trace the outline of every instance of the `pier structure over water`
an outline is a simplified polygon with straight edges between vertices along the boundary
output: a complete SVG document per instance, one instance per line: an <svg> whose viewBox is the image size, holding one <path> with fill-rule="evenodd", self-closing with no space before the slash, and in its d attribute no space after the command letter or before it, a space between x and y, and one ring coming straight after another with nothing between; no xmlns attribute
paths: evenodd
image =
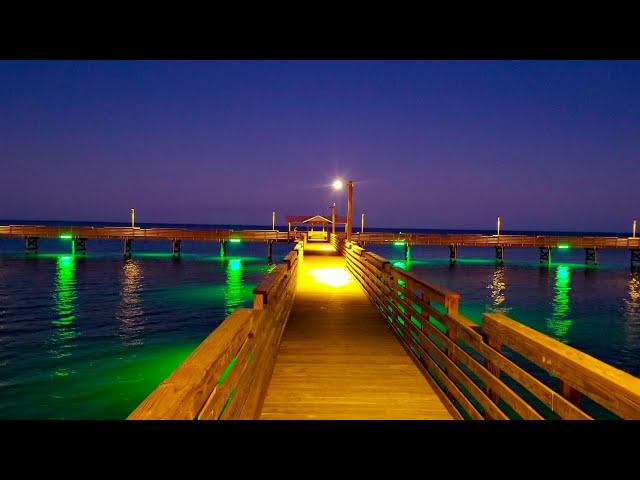
<svg viewBox="0 0 640 480"><path fill-rule="evenodd" d="M113 227L25 225L12 225L0 226L0 237L20 237L25 239L25 254L38 254L38 238L61 238L73 240L74 252L87 253L87 239L122 239L124 247L123 252L125 257L132 257L134 240L170 241L172 256L180 257L182 241L212 241L220 243L220 251L225 255L227 242L264 242L267 246L267 257L272 259L272 246L274 242L291 242L306 238L328 240L330 234L329 224L334 234L336 225L345 225L348 231L347 217L335 217L330 219L321 215L287 215L288 231L270 230L241 230L219 229ZM632 268L640 268L640 237L520 235L447 234L430 233L356 232L352 234L352 241L364 248L369 244L392 244L405 246L404 258L408 260L413 247L448 247L450 262L456 264L461 247L484 247L495 248L496 263L504 263L506 248L526 248L539 249L540 264L550 264L552 256L552 249L585 249L585 264L598 264L598 251L606 249L630 251L630 263ZM312 226L310 231L295 231L295 225ZM317 231L312 230L314 225L320 225L321 229Z"/></svg>
<svg viewBox="0 0 640 480"><path fill-rule="evenodd" d="M480 326L459 313L460 294L434 285L391 264L388 260L346 239L346 234L331 234L328 242L303 238L254 290L253 308L237 308L177 369L132 412L128 419L502 419L589 419L602 414L628 419L640 419L640 379L553 339L499 313L486 313Z"/></svg>

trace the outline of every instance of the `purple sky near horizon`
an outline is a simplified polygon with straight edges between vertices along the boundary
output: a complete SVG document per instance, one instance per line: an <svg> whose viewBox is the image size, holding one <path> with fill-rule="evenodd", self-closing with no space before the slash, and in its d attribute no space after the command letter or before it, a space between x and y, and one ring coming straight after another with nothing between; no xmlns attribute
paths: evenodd
<svg viewBox="0 0 640 480"><path fill-rule="evenodd" d="M365 210L369 227L494 228L496 215L503 215L503 229L544 230L627 231L640 212L640 62L490 61L278 61L169 61L165 62L1 61L0 66L0 219L127 222L133 206L139 222L269 224L274 208L282 222L284 215L324 212L335 199L341 214L346 211L346 193L335 194L328 186L336 176L355 181L355 216Z"/></svg>

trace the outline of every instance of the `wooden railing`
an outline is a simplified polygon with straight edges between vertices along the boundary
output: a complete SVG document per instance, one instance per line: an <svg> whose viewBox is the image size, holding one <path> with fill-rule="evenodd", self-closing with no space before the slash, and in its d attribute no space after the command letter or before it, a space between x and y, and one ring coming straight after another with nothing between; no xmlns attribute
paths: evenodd
<svg viewBox="0 0 640 480"><path fill-rule="evenodd" d="M239 308L226 318L168 378L163 382L129 415L128 419L255 419L259 417L273 370L278 349L294 300L299 256L304 254L300 242L285 258L283 262L275 267L254 290L254 304L252 309Z"/></svg>
<svg viewBox="0 0 640 480"><path fill-rule="evenodd" d="M220 229L193 229L168 227L164 228L112 227L24 225L7 225L0 227L0 237L24 237L57 238L61 235L68 235L79 238L114 239L167 240L185 240L204 241L238 239L245 241L255 241L282 240L294 239L295 235L275 230L242 230Z"/></svg>
<svg viewBox="0 0 640 480"><path fill-rule="evenodd" d="M495 246L533 248L538 247L555 248L562 244L572 248L640 249L640 237L633 238L594 236L586 236L582 237L574 236L524 235L498 235L464 234L415 233L370 232L372 233L353 233L352 240L359 243L372 243L382 244L402 241L414 245L449 246L447 245L486 247Z"/></svg>
<svg viewBox="0 0 640 480"><path fill-rule="evenodd" d="M640 379L596 359L498 313L486 313L481 327L459 313L460 294L428 283L409 272L393 266L385 259L337 236L332 236L331 241L345 256L348 267L394 333L455 418L480 419L590 419L602 413L628 419L640 419Z"/></svg>

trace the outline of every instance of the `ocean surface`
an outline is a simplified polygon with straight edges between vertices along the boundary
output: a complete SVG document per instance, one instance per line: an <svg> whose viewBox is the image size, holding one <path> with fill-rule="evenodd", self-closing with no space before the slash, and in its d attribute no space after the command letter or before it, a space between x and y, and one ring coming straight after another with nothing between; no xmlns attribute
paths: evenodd
<svg viewBox="0 0 640 480"><path fill-rule="evenodd" d="M23 239L0 239L0 418L124 419L162 380L166 378L229 313L240 306L251 306L253 289L271 267L267 262L267 244L229 243L226 258L220 255L218 242L183 242L181 260L171 258L169 241L134 241L133 259L123 260L121 240L88 240L88 256L72 256L69 240L41 238L39 256L25 257ZM388 258L398 267L410 270L430 281L461 293L461 312L480 323L484 311L498 311L630 373L640 376L640 273L629 270L629 251L600 250L598 266L584 266L584 250L552 250L552 264L540 268L537 249L505 249L505 265L496 266L493 248L458 248L458 264L450 266L447 247L413 247L409 261L404 261L404 247L371 245L370 249ZM292 246L282 243L274 245L274 262L280 261ZM10 220L0 224L39 223ZM224 228L266 228L262 226Z"/></svg>

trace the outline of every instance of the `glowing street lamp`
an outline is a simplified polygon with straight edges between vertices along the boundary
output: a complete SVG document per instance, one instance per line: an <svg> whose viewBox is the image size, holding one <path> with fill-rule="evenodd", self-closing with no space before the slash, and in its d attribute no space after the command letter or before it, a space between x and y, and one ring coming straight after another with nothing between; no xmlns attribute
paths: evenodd
<svg viewBox="0 0 640 480"><path fill-rule="evenodd" d="M347 182L348 189L347 214L346 237L346 241L351 241L351 236L353 221L353 181L351 180ZM343 187L343 181L340 179L335 179L332 185L335 190L341 190Z"/></svg>
<svg viewBox="0 0 640 480"><path fill-rule="evenodd" d="M332 185L335 191L336 190L341 190L343 187L343 183L341 179L335 179Z"/></svg>
<svg viewBox="0 0 640 480"><path fill-rule="evenodd" d="M131 227L134 228L135 228L135 209L133 208L131 208Z"/></svg>
<svg viewBox="0 0 640 480"><path fill-rule="evenodd" d="M638 221L637 218L634 218L633 221L632 234L632 238L636 238L637 225Z"/></svg>
<svg viewBox="0 0 640 480"><path fill-rule="evenodd" d="M497 233L498 237L500 234L501 222L501 218L499 215L497 218Z"/></svg>

